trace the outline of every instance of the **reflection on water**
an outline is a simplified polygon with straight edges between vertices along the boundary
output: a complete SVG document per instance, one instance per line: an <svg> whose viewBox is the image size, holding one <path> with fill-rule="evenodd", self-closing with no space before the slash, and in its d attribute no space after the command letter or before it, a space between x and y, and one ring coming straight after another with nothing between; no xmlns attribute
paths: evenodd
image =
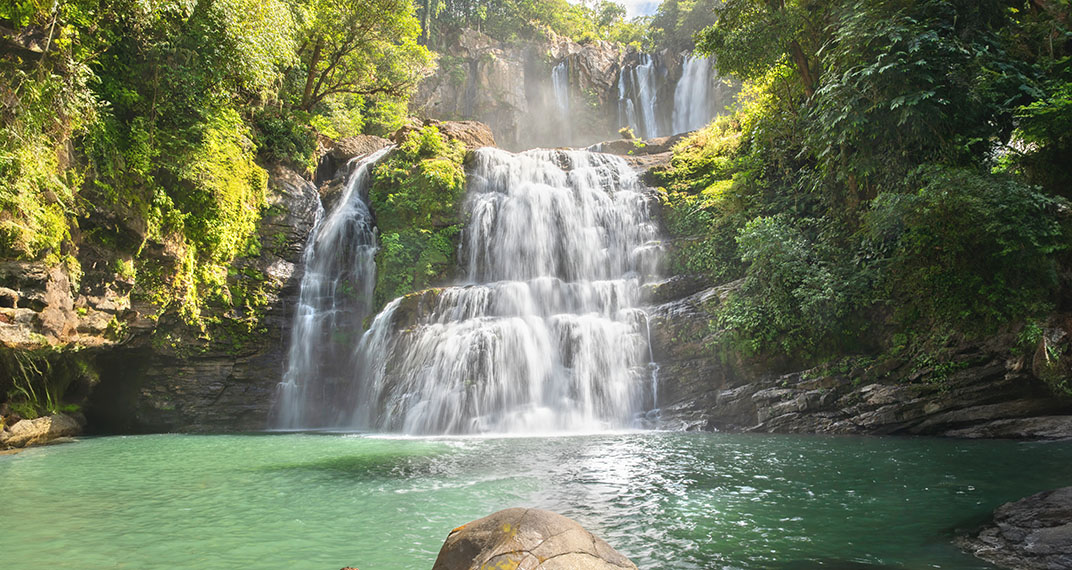
<svg viewBox="0 0 1072 570"><path fill-rule="evenodd" d="M1034 444L916 439L629 433L555 438L396 439L322 434L288 434L257 436L148 436L89 439L74 445L37 449L0 459L0 480L5 481L5 511L19 521L0 532L0 551L13 568L297 568L428 569L449 529L510 505L548 508L576 519L646 569L701 569L860 570L890 568L990 569L948 544L957 529L966 529L1002 502L1067 484L1067 466L1072 458L1071 443Z"/></svg>

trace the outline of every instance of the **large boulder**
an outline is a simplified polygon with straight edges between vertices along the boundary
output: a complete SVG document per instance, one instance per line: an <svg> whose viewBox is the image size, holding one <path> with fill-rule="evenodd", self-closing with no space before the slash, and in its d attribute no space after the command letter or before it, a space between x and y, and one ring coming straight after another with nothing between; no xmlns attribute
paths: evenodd
<svg viewBox="0 0 1072 570"><path fill-rule="evenodd" d="M40 445L48 443L60 438L69 437L80 434L82 425L73 418L60 412L54 415L37 418L32 420L22 420L12 425L9 430L0 431L0 448L8 447L19 448L34 445Z"/></svg>
<svg viewBox="0 0 1072 570"><path fill-rule="evenodd" d="M477 121L441 121L433 119L425 119L421 121L415 121L402 127L392 135L392 140L396 143L400 143L412 132L426 126L434 126L448 139L460 141L470 150L496 145L495 139L491 129L488 125Z"/></svg>
<svg viewBox="0 0 1072 570"><path fill-rule="evenodd" d="M1058 570L1072 568L1072 486L1040 493L1018 501L1004 504L995 511L992 522L982 529L977 535L959 540L960 546L976 556L999 566L1021 570Z"/></svg>
<svg viewBox="0 0 1072 570"><path fill-rule="evenodd" d="M348 174L345 167L350 160L356 157L371 154L392 143L387 139L371 135L359 135L336 140L324 138L320 141L320 153L321 157L315 173L314 181L317 185L334 181L339 187L345 182L344 175Z"/></svg>
<svg viewBox="0 0 1072 570"><path fill-rule="evenodd" d="M477 570L489 568L507 568L521 570L636 570L637 566L601 539L593 535L571 519L552 512L538 509L513 508L503 510L455 529L450 533L437 558L432 570Z"/></svg>

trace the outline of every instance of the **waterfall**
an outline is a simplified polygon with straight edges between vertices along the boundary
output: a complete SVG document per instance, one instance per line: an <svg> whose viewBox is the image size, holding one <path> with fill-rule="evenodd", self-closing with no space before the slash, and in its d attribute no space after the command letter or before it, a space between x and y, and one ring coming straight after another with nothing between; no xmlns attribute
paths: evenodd
<svg viewBox="0 0 1072 570"><path fill-rule="evenodd" d="M572 123L570 115L569 70L568 60L564 60L552 68L552 84L555 98L559 113L559 121L562 126L564 135L564 141L570 141L572 138Z"/></svg>
<svg viewBox="0 0 1072 570"><path fill-rule="evenodd" d="M684 58L682 75L675 88L673 114L672 118L673 134L687 132L701 128L707 124L713 117L710 100L711 84L710 79L711 61L705 57L689 54Z"/></svg>
<svg viewBox="0 0 1072 570"><path fill-rule="evenodd" d="M627 119L625 123L641 138L653 138L661 136L656 114L659 73L656 59L648 54L640 54L640 63L621 70L619 78L619 117Z"/></svg>
<svg viewBox="0 0 1072 570"><path fill-rule="evenodd" d="M567 60L564 60L552 68L552 82L555 99L559 110L564 116L568 115L570 110L569 87L569 68Z"/></svg>
<svg viewBox="0 0 1072 570"><path fill-rule="evenodd" d="M333 210L325 218L322 206L317 215L317 222L307 241L303 255L304 274L301 281L298 302L292 328L286 370L277 390L273 420L274 427L289 429L330 426L339 423L337 399L349 391L356 362L354 347L360 337L362 323L371 311L375 274L376 233L366 201L369 187L371 167L393 147L387 147L359 160Z"/></svg>
<svg viewBox="0 0 1072 570"><path fill-rule="evenodd" d="M535 150L516 155L493 149L476 150L469 174L468 195L464 207L469 220L462 237L460 259L468 282L462 286L434 289L394 300L375 318L358 351L365 355L355 427L419 434L456 433L585 431L630 427L653 401L646 314L639 306L640 284L656 273L660 250L656 226L649 214L649 198L635 173L621 157L578 151Z"/></svg>

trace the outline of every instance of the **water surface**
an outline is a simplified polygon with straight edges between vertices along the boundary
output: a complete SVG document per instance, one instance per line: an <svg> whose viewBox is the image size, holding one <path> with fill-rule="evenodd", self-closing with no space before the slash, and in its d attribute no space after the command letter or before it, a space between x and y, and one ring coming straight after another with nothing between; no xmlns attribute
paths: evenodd
<svg viewBox="0 0 1072 570"><path fill-rule="evenodd" d="M4 568L295 568L428 569L451 528L505 507L528 506L551 509L576 519L646 569L868 568L873 565L903 568L991 569L948 544L956 529L974 525L1002 502L1071 483L1072 443L989 442L917 439L654 433L544 438L395 439L352 435L296 434L209 436L165 435L97 438L0 457L5 525L0 535L0 559Z"/></svg>

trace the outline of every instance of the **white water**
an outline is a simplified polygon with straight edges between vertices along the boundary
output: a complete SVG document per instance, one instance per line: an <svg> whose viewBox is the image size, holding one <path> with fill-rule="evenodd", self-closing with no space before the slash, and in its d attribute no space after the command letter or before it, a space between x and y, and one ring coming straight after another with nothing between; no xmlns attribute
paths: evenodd
<svg viewBox="0 0 1072 570"><path fill-rule="evenodd" d="M624 117L628 126L641 138L653 138L661 136L656 117L658 78L657 62L650 54L640 54L640 63L628 68L623 68L619 78L619 115Z"/></svg>
<svg viewBox="0 0 1072 570"><path fill-rule="evenodd" d="M682 75L675 87L674 102L672 120L673 134L696 130L705 126L713 117L710 93L712 89L710 77L711 61L706 57L690 54L684 58Z"/></svg>
<svg viewBox="0 0 1072 570"><path fill-rule="evenodd" d="M563 116L568 116L570 110L569 87L569 69L567 60L564 60L552 68L552 82L556 103L560 112Z"/></svg>
<svg viewBox="0 0 1072 570"><path fill-rule="evenodd" d="M388 147L359 160L333 210L324 218L322 206L317 214L317 222L308 239L303 255L304 274L301 281L299 299L292 328L286 370L277 390L273 420L273 427L288 429L329 426L338 424L338 408L332 404L340 395L349 391L353 371L357 365L353 348L360 336L362 324L371 311L375 274L376 233L366 201L370 178L370 168L392 148Z"/></svg>
<svg viewBox="0 0 1072 570"><path fill-rule="evenodd" d="M702 128L717 115L717 105L726 95L713 81L713 62L708 58L693 54L685 55L682 64L682 74L675 85L668 125L665 118L660 125L659 114L660 105L666 113L665 104L660 104L658 97L659 85L663 73L656 58L648 54L640 54L639 63L623 68L618 78L618 121L621 126L629 126L639 138L651 138L687 132Z"/></svg>
<svg viewBox="0 0 1072 570"><path fill-rule="evenodd" d="M353 421L355 427L414 434L590 431L631 427L640 413L652 407L653 391L646 314L638 307L640 284L655 273L659 255L656 226L650 218L648 198L637 176L621 157L577 151L532 151L515 155L493 149L478 150L470 172L466 209L469 219L460 254L470 283L394 300L377 316L361 343L360 352L365 355L360 402Z"/></svg>
<svg viewBox="0 0 1072 570"><path fill-rule="evenodd" d="M570 114L569 69L568 60L564 60L552 68L552 84L556 103L558 110L558 119L562 125L563 133L562 131L563 140L568 141L572 139L572 123Z"/></svg>

